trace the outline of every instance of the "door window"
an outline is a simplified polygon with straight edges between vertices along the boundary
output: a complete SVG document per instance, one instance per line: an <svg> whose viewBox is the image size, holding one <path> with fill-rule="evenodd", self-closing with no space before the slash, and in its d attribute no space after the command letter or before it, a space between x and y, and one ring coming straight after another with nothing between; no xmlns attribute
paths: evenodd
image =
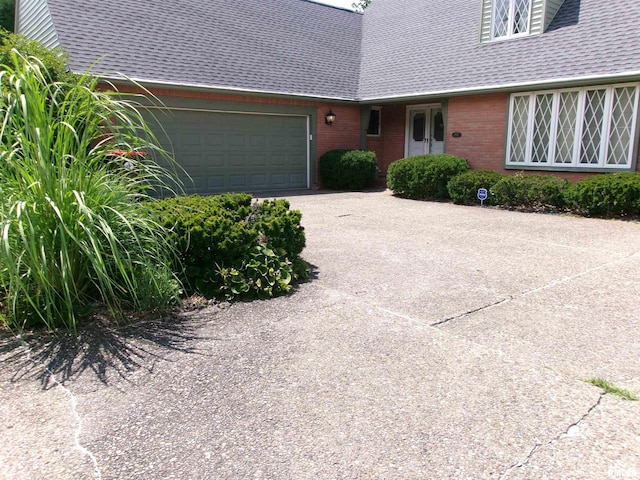
<svg viewBox="0 0 640 480"><path fill-rule="evenodd" d="M413 118L413 140L417 142L424 141L425 137L426 115L425 113L416 113Z"/></svg>

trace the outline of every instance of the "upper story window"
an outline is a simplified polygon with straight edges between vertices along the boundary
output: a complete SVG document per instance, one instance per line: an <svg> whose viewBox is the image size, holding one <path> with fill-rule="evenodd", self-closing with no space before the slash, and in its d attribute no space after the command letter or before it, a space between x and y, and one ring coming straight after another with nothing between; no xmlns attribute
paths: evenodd
<svg viewBox="0 0 640 480"><path fill-rule="evenodd" d="M637 129L639 89L637 84L580 88L512 94L510 106L506 165L521 168L555 169L599 169L603 171L629 170L634 168L634 141Z"/></svg>
<svg viewBox="0 0 640 480"><path fill-rule="evenodd" d="M516 36L525 35L529 33L531 17L531 6L532 0L494 0L494 8L492 30L492 38L497 39L508 38Z"/></svg>

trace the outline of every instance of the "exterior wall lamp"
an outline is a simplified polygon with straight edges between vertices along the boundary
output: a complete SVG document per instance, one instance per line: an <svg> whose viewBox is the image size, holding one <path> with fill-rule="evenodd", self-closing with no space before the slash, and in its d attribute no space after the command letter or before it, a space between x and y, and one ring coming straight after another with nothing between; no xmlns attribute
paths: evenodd
<svg viewBox="0 0 640 480"><path fill-rule="evenodd" d="M330 110L325 116L325 122L327 125L332 126L336 118L336 114L334 113Z"/></svg>

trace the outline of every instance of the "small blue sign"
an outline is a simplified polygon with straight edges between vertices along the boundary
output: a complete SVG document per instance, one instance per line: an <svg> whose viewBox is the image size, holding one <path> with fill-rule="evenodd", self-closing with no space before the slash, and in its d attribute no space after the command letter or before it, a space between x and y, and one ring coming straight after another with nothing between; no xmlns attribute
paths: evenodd
<svg viewBox="0 0 640 480"><path fill-rule="evenodd" d="M478 191L477 198L482 201L486 200L488 197L488 193L487 189L483 188L480 188Z"/></svg>

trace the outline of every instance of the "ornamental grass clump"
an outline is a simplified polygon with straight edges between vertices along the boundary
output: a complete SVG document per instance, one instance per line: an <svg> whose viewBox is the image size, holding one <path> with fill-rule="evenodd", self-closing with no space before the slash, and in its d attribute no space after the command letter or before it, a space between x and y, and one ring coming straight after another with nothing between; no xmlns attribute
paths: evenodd
<svg viewBox="0 0 640 480"><path fill-rule="evenodd" d="M179 283L170 268L172 249L166 240L166 232L142 200L149 200L150 188L163 185L167 177L166 171L153 162L138 155L120 155L113 152L161 151L132 101L112 92L97 91L98 79L87 75L64 82L52 81L42 63L34 57L26 58L13 50L10 62L0 67L0 113L2 120L0 136L0 318L11 328L19 330L38 324L53 329L61 326L75 331L79 321L97 309L106 307L117 319L125 310L148 311L164 308L178 299Z"/></svg>

